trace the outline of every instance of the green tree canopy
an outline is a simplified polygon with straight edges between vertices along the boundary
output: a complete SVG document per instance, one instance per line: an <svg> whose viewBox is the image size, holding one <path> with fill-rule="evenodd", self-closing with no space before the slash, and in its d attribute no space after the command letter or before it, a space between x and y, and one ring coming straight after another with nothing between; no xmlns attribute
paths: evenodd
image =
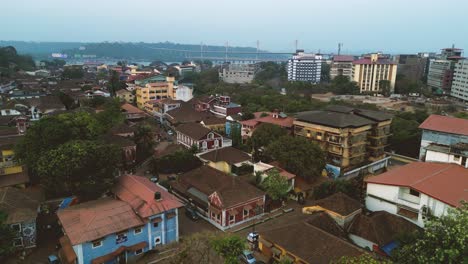
<svg viewBox="0 0 468 264"><path fill-rule="evenodd" d="M174 153L160 158L156 160L156 165L158 172L165 173L174 173L185 172L196 168L202 165L202 162L195 156L193 154L190 150L184 150L182 151L178 151Z"/></svg>
<svg viewBox="0 0 468 264"><path fill-rule="evenodd" d="M285 176L280 175L278 170L274 169L275 170L270 170L267 174L267 176L261 184L261 186L266 192L271 199L276 200L281 200L285 198L286 198L291 186L288 182L287 178L283 177Z"/></svg>
<svg viewBox="0 0 468 264"><path fill-rule="evenodd" d="M83 69L74 67L66 67L63 72L62 75L63 78L72 79L79 79L84 77L84 73Z"/></svg>
<svg viewBox="0 0 468 264"><path fill-rule="evenodd" d="M273 159L278 161L284 169L308 180L311 180L320 176L325 164L325 155L318 145L307 139L302 137L283 136L269 144L266 148L265 154Z"/></svg>
<svg viewBox="0 0 468 264"><path fill-rule="evenodd" d="M460 208L453 209L449 209L448 214L439 218L434 217L425 223L425 228L420 237L396 250L394 257L398 263L468 263L468 230L467 226L468 220L468 205L465 201Z"/></svg>
<svg viewBox="0 0 468 264"><path fill-rule="evenodd" d="M277 139L287 134L287 131L279 126L271 124L266 123L261 125L255 129L250 138L249 143L253 151L256 158L260 157L260 151L268 145Z"/></svg>
<svg viewBox="0 0 468 264"><path fill-rule="evenodd" d="M121 162L121 154L120 150L117 146L105 144L100 142L85 140L79 140L75 141L70 141L42 154L38 161L37 168L37 172L41 177L41 183L46 189L50 193L62 195L78 195L86 200L97 198L110 188L114 182L116 168Z"/></svg>
<svg viewBox="0 0 468 264"><path fill-rule="evenodd" d="M14 251L13 240L16 236L14 230L9 226L11 225L5 224L8 215L4 212L0 210L0 260L4 257L8 256L10 254Z"/></svg>
<svg viewBox="0 0 468 264"><path fill-rule="evenodd" d="M212 247L218 254L224 258L226 264L235 264L239 263L238 258L246 248L246 245L243 239L236 235L227 235L223 236L214 238L211 242Z"/></svg>

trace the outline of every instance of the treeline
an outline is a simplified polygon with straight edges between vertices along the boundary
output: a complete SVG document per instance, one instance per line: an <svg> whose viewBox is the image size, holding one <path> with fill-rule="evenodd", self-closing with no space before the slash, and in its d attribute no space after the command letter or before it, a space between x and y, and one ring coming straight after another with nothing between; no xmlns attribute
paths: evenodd
<svg viewBox="0 0 468 264"><path fill-rule="evenodd" d="M31 56L27 55L19 55L14 47L10 46L5 47L0 47L0 73L3 75L8 75L14 72L21 70L29 71L35 69L35 64Z"/></svg>

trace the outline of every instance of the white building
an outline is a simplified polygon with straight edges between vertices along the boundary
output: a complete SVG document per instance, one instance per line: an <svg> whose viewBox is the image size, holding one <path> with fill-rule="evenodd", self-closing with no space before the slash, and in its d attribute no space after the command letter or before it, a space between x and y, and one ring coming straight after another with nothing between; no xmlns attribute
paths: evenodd
<svg viewBox="0 0 468 264"><path fill-rule="evenodd" d="M179 85L174 87L175 93L175 100L180 100L186 102L192 99L193 97L193 89L189 87L183 85Z"/></svg>
<svg viewBox="0 0 468 264"><path fill-rule="evenodd" d="M386 211L393 214L401 216L421 227L424 227L424 221L429 214L438 217L447 214L448 209L460 206L462 200L468 201L468 193L466 189L468 185L468 169L455 164L415 162L404 166L399 167L377 176L370 177L365 180L367 184L367 188L365 201L367 209L371 211Z"/></svg>
<svg viewBox="0 0 468 264"><path fill-rule="evenodd" d="M227 83L249 83L253 81L256 72L258 68L256 64L225 64L220 68L219 75L220 79Z"/></svg>
<svg viewBox="0 0 468 264"><path fill-rule="evenodd" d="M454 75L453 78L451 90L451 96L452 96L461 100L465 102L468 102L468 61L466 58L465 60L461 60L457 63L455 65Z"/></svg>
<svg viewBox="0 0 468 264"><path fill-rule="evenodd" d="M302 81L306 82L319 83L321 79L321 71L322 65L324 61L322 55L318 54L310 54L306 53L302 50L297 50L297 53L293 55L292 59L289 60L287 65L288 79L290 81Z"/></svg>
<svg viewBox="0 0 468 264"><path fill-rule="evenodd" d="M426 151L425 160L427 162L433 162L454 163L460 165L468 169L467 157L468 159L468 143L458 143L453 145L448 146L444 145L432 144L426 147Z"/></svg>

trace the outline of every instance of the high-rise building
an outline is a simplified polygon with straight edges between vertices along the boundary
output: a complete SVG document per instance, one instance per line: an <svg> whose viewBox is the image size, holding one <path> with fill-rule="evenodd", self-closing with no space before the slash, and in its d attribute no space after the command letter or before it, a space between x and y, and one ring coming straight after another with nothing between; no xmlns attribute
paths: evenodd
<svg viewBox="0 0 468 264"><path fill-rule="evenodd" d="M425 75L425 72L428 59L427 57L423 57L419 55L413 54L401 54L396 56L396 61L398 64L397 73L402 75L409 80L418 81L423 79Z"/></svg>
<svg viewBox="0 0 468 264"><path fill-rule="evenodd" d="M297 50L293 56L288 62L287 68L288 76L288 81L302 81L306 82L319 83L321 79L321 72L323 61L322 55L318 54L309 54L304 52L304 50Z"/></svg>
<svg viewBox="0 0 468 264"><path fill-rule="evenodd" d="M430 61L430 63L427 81L427 85L432 88L433 91L440 94L445 93L450 93L451 85L452 87L453 73L455 68L455 64L462 59L461 54L463 50L455 47L442 49L441 54L438 59L434 59Z"/></svg>
<svg viewBox="0 0 468 264"><path fill-rule="evenodd" d="M361 93L382 93L384 87L381 87L382 81L389 81L389 92L393 93L395 85L397 70L397 64L389 59L389 58L380 54L371 54L365 56L361 59L357 60L353 62L353 80L357 83Z"/></svg>
<svg viewBox="0 0 468 264"><path fill-rule="evenodd" d="M345 76L349 78L349 80L352 80L352 70L353 66L354 56L348 55L337 55L333 57L330 70L330 78L333 79L338 76Z"/></svg>
<svg viewBox="0 0 468 264"><path fill-rule="evenodd" d="M451 90L451 96L452 96L461 100L465 102L468 102L468 59L458 61L455 65L455 69L454 72L452 85Z"/></svg>

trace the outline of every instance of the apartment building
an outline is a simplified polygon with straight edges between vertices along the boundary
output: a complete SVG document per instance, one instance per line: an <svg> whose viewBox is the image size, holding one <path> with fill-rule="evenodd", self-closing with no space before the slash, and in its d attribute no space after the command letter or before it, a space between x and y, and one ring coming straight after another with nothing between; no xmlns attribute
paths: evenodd
<svg viewBox="0 0 468 264"><path fill-rule="evenodd" d="M136 100L138 108L143 109L147 101L151 100L169 98L175 98L174 87L174 81L175 81L174 77L166 77L166 82L159 82L147 83L143 86L137 86L136 91Z"/></svg>
<svg viewBox="0 0 468 264"><path fill-rule="evenodd" d="M466 60L461 60L456 63L453 78L451 89L451 96L452 96L459 99L464 102L468 102L468 60L464 59Z"/></svg>
<svg viewBox="0 0 468 264"><path fill-rule="evenodd" d="M401 54L396 56L396 62L398 63L397 72L399 74L404 75L407 79L415 81L419 81L424 78L428 61L428 58L421 55L413 54Z"/></svg>
<svg viewBox="0 0 468 264"><path fill-rule="evenodd" d="M252 82L255 76L256 71L258 70L258 66L254 64L232 64L228 63L221 66L219 73L219 78L223 81L227 83L248 83Z"/></svg>
<svg viewBox="0 0 468 264"><path fill-rule="evenodd" d="M344 76L349 78L349 80L352 80L352 72L353 66L354 56L346 55L338 55L333 57L331 65L330 74L330 78L333 79L337 77L338 76Z"/></svg>
<svg viewBox="0 0 468 264"><path fill-rule="evenodd" d="M444 93L450 93L451 88L454 75L455 65L459 60L463 59L461 56L463 49L453 48L448 48L442 49L441 55L436 59L430 61L428 76L427 81L427 85L432 88L433 91L441 94Z"/></svg>
<svg viewBox="0 0 468 264"><path fill-rule="evenodd" d="M341 176L345 172L365 164L371 163L385 158L384 148L388 145L388 138L390 134L390 125L392 120L392 116L382 112L350 108L345 106L332 106L322 111L311 111L300 113L294 122L294 135L305 137L317 143L326 153L327 171L330 177L336 178Z"/></svg>
<svg viewBox="0 0 468 264"><path fill-rule="evenodd" d="M304 50L297 50L296 54L289 60L287 65L288 81L301 81L315 83L319 83L321 79L321 73L322 65L324 62L322 55L318 54L313 54L305 53Z"/></svg>
<svg viewBox="0 0 468 264"><path fill-rule="evenodd" d="M361 59L357 60L353 62L353 76L352 80L356 82L359 88L361 93L367 93L374 94L383 92L384 87L381 87L383 81L389 81L389 92L393 93L395 86L396 77L397 71L397 64L386 57L380 54L371 54L365 56Z"/></svg>

